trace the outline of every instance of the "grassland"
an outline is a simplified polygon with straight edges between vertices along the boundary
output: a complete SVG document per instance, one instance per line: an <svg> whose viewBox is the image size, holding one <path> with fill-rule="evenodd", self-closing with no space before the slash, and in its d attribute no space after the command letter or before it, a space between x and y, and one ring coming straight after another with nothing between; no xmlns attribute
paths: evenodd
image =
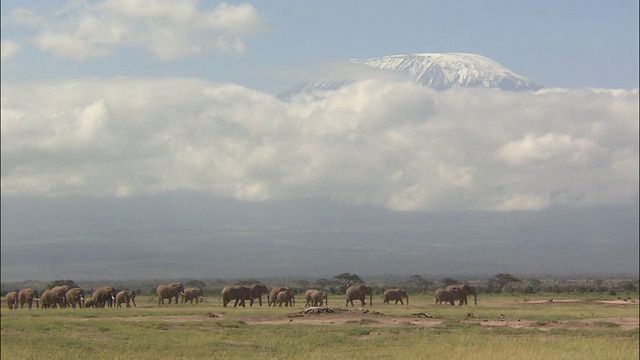
<svg viewBox="0 0 640 360"><path fill-rule="evenodd" d="M210 298L203 303L158 306L154 297L138 297L138 308L108 309L86 309L8 310L4 302L1 312L1 355L3 359L194 359L241 359L251 358L272 359L335 359L347 357L351 359L539 359L637 359L639 354L638 299L626 301L607 301L579 298L551 299L550 294L526 297L482 296L477 306L434 305L431 297L411 296L411 305L386 305L377 297L371 307L344 310L343 297L330 298L328 306L336 308L336 312L317 315L302 315L303 306L299 304L292 308L249 307L245 308L223 308L219 300Z"/></svg>

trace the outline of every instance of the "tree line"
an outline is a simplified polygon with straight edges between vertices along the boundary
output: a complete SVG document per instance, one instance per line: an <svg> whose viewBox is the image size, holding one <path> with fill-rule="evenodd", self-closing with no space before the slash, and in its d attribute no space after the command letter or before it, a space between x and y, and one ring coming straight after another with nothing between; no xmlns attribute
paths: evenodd
<svg viewBox="0 0 640 360"><path fill-rule="evenodd" d="M507 273L500 274L484 279L453 278L449 277L439 278L430 278L422 275L375 277L364 279L356 274L342 273L332 277L311 279L307 278L279 278L259 279L255 278L235 279L176 279L188 287L200 288L206 296L219 296L222 289L229 284L245 285L252 284L264 284L269 286L286 285L296 294L303 294L307 289L316 288L326 291L331 294L344 294L347 288L352 285L366 284L372 287L374 294L379 295L386 289L394 287L401 287L414 294L427 294L450 285L467 283L473 285L478 293L497 294L502 293L525 294L548 293L606 293L610 295L621 293L637 293L640 287L638 278L569 278L565 279L549 278L517 277ZM118 288L134 289L138 295L155 295L158 284L172 281L167 279L157 280L125 280L75 281L68 279L60 279L47 282L39 281L1 282L0 295L5 296L9 291L29 287L42 291L63 285L84 288L88 293L108 282Z"/></svg>

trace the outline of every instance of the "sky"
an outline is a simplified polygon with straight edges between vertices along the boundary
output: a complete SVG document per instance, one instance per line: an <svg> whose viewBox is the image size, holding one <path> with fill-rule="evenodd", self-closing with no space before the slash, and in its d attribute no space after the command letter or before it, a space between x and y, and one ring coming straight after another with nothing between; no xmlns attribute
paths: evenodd
<svg viewBox="0 0 640 360"><path fill-rule="evenodd" d="M48 275L66 277L74 270L73 253L99 269L85 276L206 276L204 272L178 266L166 271L149 259L166 258L177 242L182 243L181 258L215 252L219 262L200 259L198 265L228 276L322 273L322 254L292 261L303 252L313 253L315 241L327 242L323 219L331 217L332 241L358 259L329 267L350 272L378 273L442 271L472 273L480 267L486 272L638 272L638 218L608 217L603 214L638 214L638 119L638 1L485 1L402 1L380 4L362 1L319 2L111 1L2 1L2 181L2 280ZM276 95L344 61L400 54L468 52L487 57L545 87L537 92L513 92L479 89L437 91L394 79L367 79L332 92L283 100ZM253 245L251 256L265 256L285 264L276 270L266 265L219 265L236 250L238 237ZM448 263L433 255L479 232L485 235L470 241L480 258ZM436 251L426 254L436 267L413 265L407 270L393 264L431 244ZM128 252L149 261L144 269L131 260L122 264L132 272L115 274L111 263ZM119 242L119 251L101 249L106 258L94 261L96 242ZM227 222L213 221L206 213L217 214L222 205L243 220L224 215ZM60 262L42 261L52 249L63 249ZM563 239L562 256L555 255L548 239ZM302 226L290 218L296 213L315 215ZM600 231L583 232L593 218L601 219ZM196 214L186 205L195 198L205 202ZM190 236L167 235L176 223ZM403 251L393 247L393 229L398 230ZM601 256L625 259L602 265ZM59 214L59 221L45 221L46 214ZM500 252L500 261L479 250ZM516 215L521 235L509 223ZM566 219L563 226L553 225L554 217ZM61 211L72 203L81 210ZM371 245L377 252L356 251Z"/></svg>

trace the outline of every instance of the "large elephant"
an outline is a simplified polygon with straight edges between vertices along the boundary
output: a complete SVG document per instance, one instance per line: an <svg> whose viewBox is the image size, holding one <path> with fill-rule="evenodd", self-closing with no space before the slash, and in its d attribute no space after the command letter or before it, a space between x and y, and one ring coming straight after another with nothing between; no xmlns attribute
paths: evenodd
<svg viewBox="0 0 640 360"><path fill-rule="evenodd" d="M353 300L360 300L362 306L366 306L366 295L370 295L370 307L372 304L372 288L368 286L364 285L360 285L358 286L354 285L347 288L346 293L346 307L350 303L354 307Z"/></svg>
<svg viewBox="0 0 640 360"><path fill-rule="evenodd" d="M273 306L275 306L275 301L276 303L278 293L282 291L289 291L290 289L286 287L274 287L269 291L268 305Z"/></svg>
<svg viewBox="0 0 640 360"><path fill-rule="evenodd" d="M179 302L178 300L180 296L184 294L184 286L180 283L170 283L168 284L163 284L159 285L157 289L158 301L158 305L164 304L164 299L168 299L170 305L173 297L174 298L177 305Z"/></svg>
<svg viewBox="0 0 640 360"><path fill-rule="evenodd" d="M313 306L324 306L322 305L328 306L328 296L327 292L323 291L315 290L310 294L310 304Z"/></svg>
<svg viewBox="0 0 640 360"><path fill-rule="evenodd" d="M24 305L27 304L29 309L33 308L32 307L32 306L34 299L36 303L36 307L39 308L39 305L40 299L39 299L37 290L30 288L24 288L19 291L18 298L20 305L21 308L24 308Z"/></svg>
<svg viewBox="0 0 640 360"><path fill-rule="evenodd" d="M71 307L75 308L78 307L82 308L85 299L84 294L84 290L80 288L71 288L65 293L66 303L67 307Z"/></svg>
<svg viewBox="0 0 640 360"><path fill-rule="evenodd" d="M294 294L289 290L284 290L286 291L281 291L278 293L276 297L276 301L274 306L278 306L282 307L284 303L284 307L293 306Z"/></svg>
<svg viewBox="0 0 640 360"><path fill-rule="evenodd" d="M403 298L406 298L407 304L408 305L409 305L409 301L408 296L405 290L403 289L389 289L383 292L383 303L389 303L389 301L391 301L395 300L395 305L399 302L404 305L403 300Z"/></svg>
<svg viewBox="0 0 640 360"><path fill-rule="evenodd" d="M121 291L116 294L115 302L115 306L118 307L122 307L122 303L123 305L124 303L127 308L131 307L131 303L133 303L134 307L136 307L135 298L136 295L135 290L131 290L127 289Z"/></svg>
<svg viewBox="0 0 640 360"><path fill-rule="evenodd" d="M203 293L202 295L202 290L199 288L188 288L184 289L184 294L182 297L181 302L185 304L188 300L191 304L193 304L193 300L195 300L197 305L198 304L200 300L204 300Z"/></svg>
<svg viewBox="0 0 640 360"><path fill-rule="evenodd" d="M7 292L6 299L9 310L16 309L17 309L18 305L18 291L12 291L8 293Z"/></svg>
<svg viewBox="0 0 640 360"><path fill-rule="evenodd" d="M309 289L307 290L306 290L304 295L305 297L305 307L307 307L312 306L311 295L314 291L319 291L315 289Z"/></svg>
<svg viewBox="0 0 640 360"><path fill-rule="evenodd" d="M459 305L467 305L467 296L473 295L474 299L474 304L477 305L477 296L475 288L467 284L460 286L459 285L453 286L448 286L446 289L450 291L453 290L458 290L451 293L455 300L459 300Z"/></svg>
<svg viewBox="0 0 640 360"><path fill-rule="evenodd" d="M94 291L93 296L94 306L104 308L107 304L109 307L113 307L115 303L115 297L118 291L112 286L111 285L101 287Z"/></svg>
<svg viewBox="0 0 640 360"><path fill-rule="evenodd" d="M51 289L46 289L43 293L41 297L41 309L50 308L55 308L58 306L58 302L57 293L55 292Z"/></svg>
<svg viewBox="0 0 640 360"><path fill-rule="evenodd" d="M450 303L451 305L455 305L455 301L454 298L460 296L456 294L459 291L456 289L439 289L435 291L436 302L434 303L439 304Z"/></svg>
<svg viewBox="0 0 640 360"><path fill-rule="evenodd" d="M262 307L262 299L263 293L266 297L270 294L268 289L265 285L261 284L255 284L250 287L249 288L249 296L248 300L250 300L250 306L252 306L254 302L255 299L258 299L260 307L261 305Z"/></svg>
<svg viewBox="0 0 640 360"><path fill-rule="evenodd" d="M230 301L235 300L234 307L235 307L239 304L245 308L245 300L250 298L250 288L246 286L240 286L230 285L224 287L221 293L223 304L225 308Z"/></svg>
<svg viewBox="0 0 640 360"><path fill-rule="evenodd" d="M62 308L66 308L67 305L66 300L66 293L71 287L68 285L59 285L61 286L56 286L51 289L51 291L55 294L57 305L58 307Z"/></svg>

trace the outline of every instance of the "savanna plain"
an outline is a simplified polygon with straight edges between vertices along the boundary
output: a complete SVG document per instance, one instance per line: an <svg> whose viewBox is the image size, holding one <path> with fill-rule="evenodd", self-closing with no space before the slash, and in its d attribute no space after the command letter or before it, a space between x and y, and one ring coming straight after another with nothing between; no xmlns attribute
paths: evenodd
<svg viewBox="0 0 640 360"><path fill-rule="evenodd" d="M4 300L1 312L1 355L3 359L214 359L280 358L293 359L541 359L637 359L639 355L638 297L635 291L632 297L622 298L605 294L531 294L525 295L481 294L477 305L455 306L434 303L433 294L411 294L411 304L383 304L380 296L375 295L372 306L345 307L345 295L329 296L327 312L305 314L304 298L292 307L249 306L245 308L223 307L221 300L212 295L199 304L157 304L157 297L150 295L138 296L137 307L125 308L45 309L8 309Z"/></svg>

